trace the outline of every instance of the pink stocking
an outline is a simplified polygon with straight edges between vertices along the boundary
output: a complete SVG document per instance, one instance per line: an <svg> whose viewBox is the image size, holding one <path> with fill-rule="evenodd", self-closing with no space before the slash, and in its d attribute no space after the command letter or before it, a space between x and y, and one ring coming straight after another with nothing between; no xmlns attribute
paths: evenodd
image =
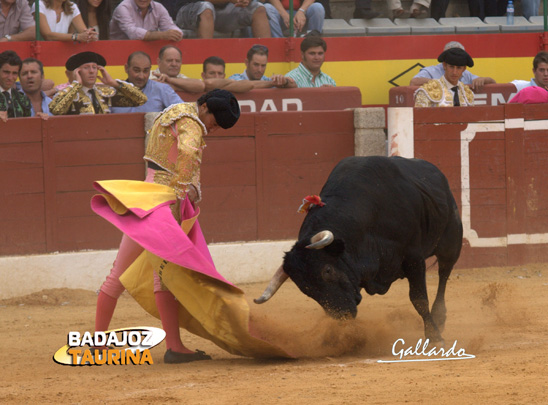
<svg viewBox="0 0 548 405"><path fill-rule="evenodd" d="M155 291L155 299L162 323L163 328L166 333L166 345L167 349L170 349L175 352L182 353L192 353L192 351L188 350L182 343L179 330L178 313L178 303L172 293L166 290L167 291Z"/></svg>
<svg viewBox="0 0 548 405"><path fill-rule="evenodd" d="M111 320L117 303L117 299L112 297L108 295L102 291L100 291L97 301L96 315L95 324L95 331L106 331L108 328Z"/></svg>

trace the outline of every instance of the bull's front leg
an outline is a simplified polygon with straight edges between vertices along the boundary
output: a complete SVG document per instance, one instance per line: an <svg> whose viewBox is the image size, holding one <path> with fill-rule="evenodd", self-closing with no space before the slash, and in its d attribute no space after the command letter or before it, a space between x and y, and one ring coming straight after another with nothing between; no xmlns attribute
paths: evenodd
<svg viewBox="0 0 548 405"><path fill-rule="evenodd" d="M417 259L415 260L408 260L403 263L403 270L408 280L410 289L409 294L410 300L417 311L422 318L424 323L425 337L433 343L441 342L443 345L443 339L438 328L435 323L430 312L426 284L426 279L425 275L426 271L426 265L424 259Z"/></svg>
<svg viewBox="0 0 548 405"><path fill-rule="evenodd" d="M443 332L445 324L446 318L445 293L447 282L450 275L453 267L453 263L447 263L443 261L438 259L439 272L438 270L439 278L438 289L437 293L436 298L432 307L431 313L432 317L440 332Z"/></svg>

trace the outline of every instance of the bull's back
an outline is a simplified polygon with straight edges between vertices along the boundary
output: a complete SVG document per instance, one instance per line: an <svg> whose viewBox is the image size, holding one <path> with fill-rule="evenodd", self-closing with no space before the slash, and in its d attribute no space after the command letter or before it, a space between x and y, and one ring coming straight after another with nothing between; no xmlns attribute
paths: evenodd
<svg viewBox="0 0 548 405"><path fill-rule="evenodd" d="M334 168L321 192L322 201L334 208L325 210L323 214L332 217L346 216L354 219L350 224L355 230L355 235L365 229L385 239L389 239L399 244L407 246L412 244L426 256L432 255L437 243L450 222L461 221L455 215L456 205L445 176L435 165L423 160L394 157L371 156L373 157L349 157L344 159ZM342 218L341 222L348 226L348 222Z"/></svg>
<svg viewBox="0 0 548 405"><path fill-rule="evenodd" d="M370 194L380 190L384 192L389 192L393 195L398 195L405 186L413 186L420 189L427 187L438 190L449 191L446 178L436 166L426 161L417 159L409 159L398 157L385 157L379 156L361 157L353 156L341 160L332 171L323 189L321 194L332 195L358 196L364 194Z"/></svg>

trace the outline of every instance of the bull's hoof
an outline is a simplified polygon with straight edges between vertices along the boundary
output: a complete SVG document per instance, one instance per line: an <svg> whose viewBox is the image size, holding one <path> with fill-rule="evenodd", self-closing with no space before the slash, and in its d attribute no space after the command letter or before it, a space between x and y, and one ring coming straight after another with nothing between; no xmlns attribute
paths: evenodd
<svg viewBox="0 0 548 405"><path fill-rule="evenodd" d="M429 339L430 344L438 348L445 348L445 342L443 338L439 335L438 336L430 337L427 336L427 339Z"/></svg>

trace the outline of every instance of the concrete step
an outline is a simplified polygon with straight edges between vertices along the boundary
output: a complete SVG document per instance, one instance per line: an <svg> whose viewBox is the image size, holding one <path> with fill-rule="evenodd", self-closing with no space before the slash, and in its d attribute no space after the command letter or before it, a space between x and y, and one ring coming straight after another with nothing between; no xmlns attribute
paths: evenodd
<svg viewBox="0 0 548 405"><path fill-rule="evenodd" d="M333 19L343 19L347 21L353 18L355 0L330 0L330 5ZM469 17L470 15L467 0L451 0L446 13L446 17ZM380 17L385 18L392 18L392 12L388 9L386 0L373 0L372 3L374 11L381 13ZM521 0L514 1L515 7L515 16L521 16ZM402 0L402 8L408 10L412 3L412 1L406 0ZM542 16L542 1L541 4L539 15Z"/></svg>

